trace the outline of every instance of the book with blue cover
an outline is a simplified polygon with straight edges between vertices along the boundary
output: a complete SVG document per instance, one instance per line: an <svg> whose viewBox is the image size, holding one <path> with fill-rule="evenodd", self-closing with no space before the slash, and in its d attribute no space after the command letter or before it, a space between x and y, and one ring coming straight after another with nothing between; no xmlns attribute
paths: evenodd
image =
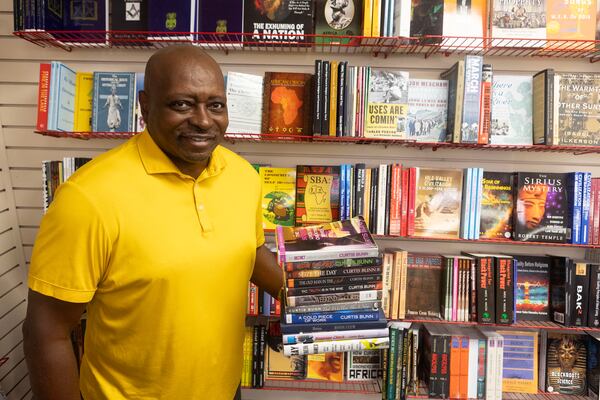
<svg viewBox="0 0 600 400"><path fill-rule="evenodd" d="M148 6L148 29L150 33L149 39L154 40L167 39L193 40L193 35L190 33L197 31L197 22L198 0L184 0L168 1L150 0ZM176 35L173 33L182 33Z"/></svg>
<svg viewBox="0 0 600 400"><path fill-rule="evenodd" d="M105 31L109 30L108 5L108 0L85 0L81 1L64 1L63 24L62 30L69 31ZM85 42L94 44L96 46L104 46L108 44L108 36L95 35L86 37ZM66 44L70 42L74 42L74 37L72 33L66 34L58 34L57 38L61 40Z"/></svg>
<svg viewBox="0 0 600 400"><path fill-rule="evenodd" d="M461 143L478 143L480 107L480 99L482 76L483 56L467 55L465 59L464 97L463 102L461 132Z"/></svg>
<svg viewBox="0 0 600 400"><path fill-rule="evenodd" d="M75 97L76 89L76 72L71 69L62 63L58 63L58 80L56 110L56 129L63 131L72 131L74 127Z"/></svg>
<svg viewBox="0 0 600 400"><path fill-rule="evenodd" d="M94 79L93 107L92 116L92 130L95 132L132 132L134 128L135 92L135 73L123 72L94 72Z"/></svg>
<svg viewBox="0 0 600 400"><path fill-rule="evenodd" d="M230 33L241 33L243 30L243 12L244 4L243 0L220 0L219 7L215 7L213 3L209 0L200 0L200 4L198 14L198 32ZM225 36L223 40L228 40L232 36Z"/></svg>

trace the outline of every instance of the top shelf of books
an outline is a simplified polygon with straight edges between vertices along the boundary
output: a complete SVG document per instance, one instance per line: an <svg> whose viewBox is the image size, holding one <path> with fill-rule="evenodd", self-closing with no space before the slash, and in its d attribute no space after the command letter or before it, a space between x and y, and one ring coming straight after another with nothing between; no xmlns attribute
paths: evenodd
<svg viewBox="0 0 600 400"><path fill-rule="evenodd" d="M472 54L490 56L536 57L553 58L571 58L588 59L591 63L600 60L600 40L530 39L427 35L420 37L382 37L303 34L285 34L285 42L278 37L271 40L258 40L250 33L184 32L114 31L46 31L25 30L13 32L15 35L43 47L55 47L70 51L74 48L112 48L135 49L155 49L174 44L191 43L207 49L225 51L250 51L302 53L365 54L386 56L394 54L419 54L428 57L433 55Z"/></svg>

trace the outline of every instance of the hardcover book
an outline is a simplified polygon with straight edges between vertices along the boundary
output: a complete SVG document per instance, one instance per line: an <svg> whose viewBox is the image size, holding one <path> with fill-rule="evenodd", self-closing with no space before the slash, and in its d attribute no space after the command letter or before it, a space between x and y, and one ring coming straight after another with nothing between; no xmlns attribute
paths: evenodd
<svg viewBox="0 0 600 400"><path fill-rule="evenodd" d="M484 171L483 175L482 186L481 214L480 223L480 237L490 239L504 239L509 240L512 236L513 226L512 222L513 218L513 174L511 173Z"/></svg>
<svg viewBox="0 0 600 400"><path fill-rule="evenodd" d="M600 146L600 73L561 73L558 80L559 84L558 115L557 130L555 126L555 135L559 136L556 145L582 146Z"/></svg>
<svg viewBox="0 0 600 400"><path fill-rule="evenodd" d="M410 37L420 37L428 35L435 36L441 36L443 32L444 4L444 0L411 0L412 10L410 24ZM427 43L433 43L440 42L442 39L434 38L430 38Z"/></svg>
<svg viewBox="0 0 600 400"><path fill-rule="evenodd" d="M496 40L492 41L493 45L499 46L524 47L539 47L543 46L544 40L530 40L533 39L546 39L546 0L535 0L527 2L522 2L518 0L493 0L491 15L491 34L494 39L518 39L513 41L501 40Z"/></svg>
<svg viewBox="0 0 600 400"><path fill-rule="evenodd" d="M514 217L514 239L520 241L533 241L553 243L565 243L569 239L568 230L567 212L566 173L537 173L517 172L515 179L515 199L516 203Z"/></svg>
<svg viewBox="0 0 600 400"><path fill-rule="evenodd" d="M135 73L119 72L94 72L94 89L92 119L92 130L95 132L132 132L133 128L135 104Z"/></svg>
<svg viewBox="0 0 600 400"><path fill-rule="evenodd" d="M309 0L299 0L295 1L289 0L276 1L262 0L244 1L244 41L247 46L258 46L262 43L280 43L284 44L307 43L313 41L309 35L314 33L313 19L314 13L314 3Z"/></svg>
<svg viewBox="0 0 600 400"><path fill-rule="evenodd" d="M484 36L487 29L486 23L487 15L487 1L483 0L463 0L459 1L449 0L444 0L443 5L443 36L474 37L480 37Z"/></svg>
<svg viewBox="0 0 600 400"><path fill-rule="evenodd" d="M266 72L264 78L262 121L262 132L272 134L312 136L311 110L311 74L278 72Z"/></svg>
<svg viewBox="0 0 600 400"><path fill-rule="evenodd" d="M440 169L416 168L415 187L410 190L414 192L414 236L418 237L441 238L459 238L463 171L456 169Z"/></svg>
<svg viewBox="0 0 600 400"><path fill-rule="evenodd" d="M295 195L296 173L295 168L286 168L260 167L259 172L261 178L262 190L262 203L263 229L268 230L273 230L278 225L293 227L295 223Z"/></svg>
<svg viewBox="0 0 600 400"><path fill-rule="evenodd" d="M406 316L429 317L435 317L439 318L440 314L441 298L440 300L442 265L442 257L438 255L413 253L408 252L408 256L406 276Z"/></svg>
<svg viewBox="0 0 600 400"><path fill-rule="evenodd" d="M309 379L322 380L332 382L344 382L344 352L333 352L335 353L311 354L307 356L308 363L307 378Z"/></svg>
<svg viewBox="0 0 600 400"><path fill-rule="evenodd" d="M596 18L596 1L589 1L574 3L557 0L546 0L547 12L547 22L546 31L548 40L595 40L596 28L595 24ZM557 45L552 42L548 42L545 47L546 49L561 48L560 44ZM593 44L580 46L581 50L587 49L592 50Z"/></svg>
<svg viewBox="0 0 600 400"><path fill-rule="evenodd" d="M550 268L549 272L550 278L550 314L552 321L559 323L566 326L571 326L571 309L570 304L572 300L570 295L572 284L572 276L573 264L571 259L567 257L558 257L554 256L550 258Z"/></svg>
<svg viewBox="0 0 600 400"><path fill-rule="evenodd" d="M285 227L277 226L276 231L276 238L278 249L279 262L286 262L320 260L344 258L371 257L379 257L379 251L377 246L368 230L363 218L359 216L347 220L304 227Z"/></svg>
<svg viewBox="0 0 600 400"><path fill-rule="evenodd" d="M109 9L108 0L88 0L84 1L64 1L64 16L62 30L69 31L105 31L109 30ZM85 39L87 43L94 43L94 46L103 46L108 43L107 38L96 39L100 35ZM69 33L60 38L66 45L72 37L73 39L73 33ZM74 43L79 44L76 39Z"/></svg>
<svg viewBox="0 0 600 400"><path fill-rule="evenodd" d="M111 36L111 43L116 46L123 45L135 45L137 46L144 45L143 41L148 35L138 33L148 31L148 0L110 0L110 26L113 31L139 31L134 34L123 34L114 32ZM135 39L130 41L126 39Z"/></svg>
<svg viewBox="0 0 600 400"><path fill-rule="evenodd" d="M464 97L463 96L460 143L478 143L478 139L480 115L480 102L482 78L483 56L467 55L465 58Z"/></svg>
<svg viewBox="0 0 600 400"><path fill-rule="evenodd" d="M263 78L262 76L229 71L226 76L226 91L229 122L226 133L231 134L256 134L261 133L263 97Z"/></svg>
<svg viewBox="0 0 600 400"><path fill-rule="evenodd" d="M586 368L587 364L587 347L585 335L563 334L561 333L549 332L547 343L546 378L546 391L552 393L564 395L585 395L587 392Z"/></svg>
<svg viewBox="0 0 600 400"><path fill-rule="evenodd" d="M375 381L383 377L383 352L380 350L365 350L361 351L354 351L347 353L347 359L346 380L351 381Z"/></svg>
<svg viewBox="0 0 600 400"><path fill-rule="evenodd" d="M154 40L161 40L161 34L163 39L188 40L192 40L194 36L190 33L197 31L197 0L187 0L169 1L149 0L148 11L148 30L152 33L149 39Z"/></svg>
<svg viewBox="0 0 600 400"><path fill-rule="evenodd" d="M226 0L220 1L218 7L208 0L199 0L198 31L204 33L216 33L216 35L210 35L209 38L218 38L219 42L226 41L240 41L239 33L243 32L243 14L244 4L243 0ZM224 35L225 36L217 35L220 33L234 33L239 35L232 36Z"/></svg>
<svg viewBox="0 0 600 400"><path fill-rule="evenodd" d="M491 128L490 144L529 145L533 144L532 117L532 76L507 75L494 75L493 80L492 89Z"/></svg>
<svg viewBox="0 0 600 400"><path fill-rule="evenodd" d="M355 45L360 44L360 38L353 38L347 36L362 36L361 26L363 9L363 0L317 0L315 4L315 34L322 35L315 38L316 44L344 44Z"/></svg>
<svg viewBox="0 0 600 400"><path fill-rule="evenodd" d="M93 73L78 72L76 75L76 84L74 121L73 130L76 132L90 132L92 129L92 114L93 92Z"/></svg>
<svg viewBox="0 0 600 400"><path fill-rule="evenodd" d="M298 165L296 175L296 225L308 225L334 221L339 219L340 212L339 208L340 186L340 166L316 166Z"/></svg>
<svg viewBox="0 0 600 400"><path fill-rule="evenodd" d="M444 80L416 79L409 79L408 102L408 120L407 139L419 142L442 142L446 141L447 129L448 95L448 81Z"/></svg>
<svg viewBox="0 0 600 400"><path fill-rule="evenodd" d="M56 123L55 127L49 125L49 129L54 129L64 131L72 131L74 126L74 118L76 87L76 72L65 65L61 63L54 63L52 67L57 66L57 80L51 83L51 86L56 83L56 97L50 101L55 101L55 106L50 108L55 111L55 115L52 121Z"/></svg>
<svg viewBox="0 0 600 400"><path fill-rule="evenodd" d="M409 76L408 72L382 69L378 68L371 68L368 83L368 88L366 110L366 118L364 132L364 137L379 138L401 139L406 137L406 125L408 113L408 86Z"/></svg>
<svg viewBox="0 0 600 400"><path fill-rule="evenodd" d="M516 291L515 296L517 321L550 321L549 308L550 275L549 277L550 260L548 257L540 256L516 255L514 257L516 264Z"/></svg>
<svg viewBox="0 0 600 400"><path fill-rule="evenodd" d="M504 340L502 370L502 392L523 393L538 394L538 332L534 331L497 331L503 336Z"/></svg>

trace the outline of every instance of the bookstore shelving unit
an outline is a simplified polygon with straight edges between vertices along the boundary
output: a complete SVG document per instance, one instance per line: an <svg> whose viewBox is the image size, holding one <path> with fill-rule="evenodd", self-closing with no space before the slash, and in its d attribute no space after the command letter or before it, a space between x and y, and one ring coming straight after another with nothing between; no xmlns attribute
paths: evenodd
<svg viewBox="0 0 600 400"><path fill-rule="evenodd" d="M252 34L244 33L184 32L96 31L16 31L14 35L41 46L58 47L69 51L75 48L90 48L109 47L131 49L159 48L178 43L190 43L213 50L230 51L269 51L306 53L311 52L320 52L332 54L370 54L387 56L391 54L421 54L427 57L436 54L450 55L455 54L476 54L486 56L581 58L594 62L600 60L600 41L593 40L529 39L450 36L427 35L419 38L389 37L370 37L286 34L294 44L259 42L252 39ZM352 39L359 44L325 43L329 38ZM149 36L161 36L157 39L149 39Z"/></svg>
<svg viewBox="0 0 600 400"><path fill-rule="evenodd" d="M549 60L569 60L587 65L600 61L600 41L588 40L495 39L487 38L430 36L419 38L380 38L358 37L360 44L320 44L315 40L327 36L309 35L310 42L284 45L277 43L259 43L251 41L249 36L237 33L203 33L177 32L164 36L159 40L148 40L149 32L83 31L40 32L30 31L20 31L12 34L38 46L74 52L78 49L151 50L179 43L193 43L209 50L230 54L236 52L260 56L264 53L296 54L300 55L309 54L316 58L321 54L325 57L378 56L390 58L414 55L427 59L426 63L435 63L435 56L447 57L474 54L492 57L533 58L543 63ZM351 137L321 137L271 134L227 134L225 140L234 145L242 143L257 147L262 143L281 145L307 143L316 146L322 143L360 146L373 154L382 147L406 150L433 150L424 156L433 159L432 152L441 149L472 150L486 150L486 157L500 162L502 152L523 153L520 158L527 158L527 153L554 153L558 156L599 154L600 147L576 146L516 146L443 143L424 143L401 140L388 140ZM252 399L283 399L286 391L308 391L311 398L318 399L317 392L356 393L356 398L367 399L377 398L381 390L377 383L350 383L338 384L309 381L284 381L266 380L264 390L247 389L248 392L261 392ZM536 247L552 247L577 250L595 246L528 242L484 240L449 240L429 238L412 238L377 236L378 239L413 242L432 242L434 247L439 243L446 243L459 249L461 244ZM48 136L83 139L100 139L104 138L125 139L136 134L129 132L69 132L45 131L36 133ZM589 330L589 328L567 328L549 322L545 323L519 323L509 327L524 329L554 329L570 331ZM533 395L505 393L504 399L587 399L592 397L560 396L544 393ZM425 319L403 320L414 322L449 323L454 322ZM427 396L415 396L411 398L427 398ZM463 322L462 325L477 325ZM182 35L192 39L181 39ZM371 64L378 62L370 59Z"/></svg>

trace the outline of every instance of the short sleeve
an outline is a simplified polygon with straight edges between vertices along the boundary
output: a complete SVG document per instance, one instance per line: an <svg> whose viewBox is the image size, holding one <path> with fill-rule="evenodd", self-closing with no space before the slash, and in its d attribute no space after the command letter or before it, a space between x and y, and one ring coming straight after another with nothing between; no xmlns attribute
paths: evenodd
<svg viewBox="0 0 600 400"><path fill-rule="evenodd" d="M91 300L107 268L110 257L112 242L107 231L99 209L93 202L92 198L84 193L75 183L68 181L60 186L52 203L43 219L35 242L29 271L28 282L30 289L45 295L69 302L84 303Z"/></svg>
<svg viewBox="0 0 600 400"><path fill-rule="evenodd" d="M257 179L258 185L258 198L256 210L256 238L257 248L261 246L265 243L265 239L263 227L262 206L262 188L260 182L260 178Z"/></svg>

